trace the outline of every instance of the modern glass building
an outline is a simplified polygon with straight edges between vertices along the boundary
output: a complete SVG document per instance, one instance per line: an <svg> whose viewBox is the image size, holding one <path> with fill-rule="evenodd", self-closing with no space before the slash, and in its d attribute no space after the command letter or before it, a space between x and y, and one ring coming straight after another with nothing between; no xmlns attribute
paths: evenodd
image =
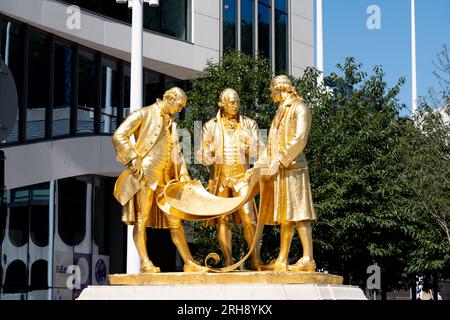
<svg viewBox="0 0 450 320"><path fill-rule="evenodd" d="M74 299L86 285L105 285L109 273L123 273L126 269L126 227L120 220L121 208L112 195L115 179L123 169L116 161L110 136L129 112L130 90L131 10L113 0L0 0L0 57L13 73L18 93L18 111L13 131L0 143L0 149L5 155L3 177L5 188L1 195L0 226L0 299ZM228 48L235 48L252 55L260 54L270 59L274 72L285 72L298 76L314 62L313 0L160 0L160 6L155 8L144 5L143 84L145 105L150 105L167 89L175 85L188 90L190 79L199 77L208 60L218 61ZM167 231L149 230L149 254L164 271L175 271L181 268L180 260ZM157 246L166 250L151 250ZM79 279L73 277L79 271Z"/></svg>

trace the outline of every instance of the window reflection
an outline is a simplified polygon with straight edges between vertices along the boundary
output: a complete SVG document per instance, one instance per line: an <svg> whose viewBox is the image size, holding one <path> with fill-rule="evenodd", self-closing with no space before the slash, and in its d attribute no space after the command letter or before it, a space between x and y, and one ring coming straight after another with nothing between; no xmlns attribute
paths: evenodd
<svg viewBox="0 0 450 320"><path fill-rule="evenodd" d="M78 97L77 120L77 133L90 133L94 132L94 111L97 104L97 68L95 54L96 53L80 48L78 58L79 59L78 64L79 67L78 72Z"/></svg>
<svg viewBox="0 0 450 320"><path fill-rule="evenodd" d="M130 113L130 95L131 77L131 73L130 64L126 63L124 66L124 103L123 118L126 118Z"/></svg>
<svg viewBox="0 0 450 320"><path fill-rule="evenodd" d="M58 212L58 228L59 234L64 243L70 246L74 246L80 244L84 239L86 232L86 198L87 186L85 182L72 178L58 180L59 209Z"/></svg>
<svg viewBox="0 0 450 320"><path fill-rule="evenodd" d="M161 85L161 75L157 72L149 70L145 70L144 73L144 95L145 99L144 104L147 106L152 104L155 103L157 98L161 98L162 97L163 89Z"/></svg>
<svg viewBox="0 0 450 320"><path fill-rule="evenodd" d="M229 48L236 48L236 0L223 0L223 49L224 51Z"/></svg>
<svg viewBox="0 0 450 320"><path fill-rule="evenodd" d="M29 50L28 73L28 93L26 119L26 140L33 140L45 137L45 132L46 110L48 108L49 96L49 72L50 68L49 63L49 35L32 29L29 30Z"/></svg>
<svg viewBox="0 0 450 320"><path fill-rule="evenodd" d="M42 247L46 247L49 242L49 186L48 182L43 184L32 187L31 191L30 208L30 233L31 239L36 246Z"/></svg>
<svg viewBox="0 0 450 320"><path fill-rule="evenodd" d="M271 38L270 34L271 28L271 8L269 0L259 0L258 7L258 50L260 54L269 59L271 58Z"/></svg>
<svg viewBox="0 0 450 320"><path fill-rule="evenodd" d="M276 0L275 5L275 72L283 72L287 71L287 50L288 42L287 35L288 29L287 18L287 0Z"/></svg>
<svg viewBox="0 0 450 320"><path fill-rule="evenodd" d="M19 188L11 191L12 196L12 200L10 205L9 228L9 236L13 245L17 247L20 247L28 243L29 235L29 197L30 191L26 188Z"/></svg>
<svg viewBox="0 0 450 320"><path fill-rule="evenodd" d="M19 112L16 124L12 132L8 138L0 143L18 143L21 137L28 140L46 139L46 132L52 131L52 137L60 137L76 134L94 134L94 127L101 133L111 133L117 128L117 116L124 118L129 115L130 91L130 65L116 58L105 56L99 59L101 53L87 48L77 48L75 44L67 40L56 38L51 42L52 35L33 29L29 29L29 37L25 37L28 27L1 15L0 25L1 29L1 54L8 62L15 79L18 91L19 107L26 112ZM145 68L144 75L144 105L153 104L157 98L161 98L168 83L172 83L182 88L186 86L186 81L173 78ZM24 62L25 38L29 39L28 44L29 51L28 58ZM123 111L121 104L121 87L123 82ZM121 71L119 67L123 62L123 79L120 79ZM52 115L47 112L53 99ZM72 122L76 127L75 133L71 131ZM27 107L23 107L24 97L27 101ZM27 93L23 94L23 88L28 88ZM53 86L50 86L51 75L53 79ZM18 125L23 122L24 129ZM78 77L77 83L72 82ZM99 117L95 116L98 109ZM51 116L53 122L48 122ZM53 55L54 61L49 60ZM75 97L78 102L75 106ZM22 116L24 121L19 121ZM55 66L52 71L51 65ZM24 79L26 73L28 78Z"/></svg>
<svg viewBox="0 0 450 320"><path fill-rule="evenodd" d="M144 28L171 36L183 40L187 40L187 0L163 0L158 7L151 7L147 5L144 5ZM131 23L131 10L127 10L123 5L118 5L115 1L95 0L64 0L68 3L77 5L84 9L127 23Z"/></svg>
<svg viewBox="0 0 450 320"><path fill-rule="evenodd" d="M31 266L30 289L31 290L43 290L48 289L48 262L45 260L40 259L34 262Z"/></svg>
<svg viewBox="0 0 450 320"><path fill-rule="evenodd" d="M5 280L3 288L3 293L23 293L27 291L27 270L26 266L24 262L20 260L15 260L8 266L5 275Z"/></svg>
<svg viewBox="0 0 450 320"><path fill-rule="evenodd" d="M253 54L254 46L253 36L254 32L253 27L254 29L254 0L242 0L241 3L241 51L247 54L251 55Z"/></svg>
<svg viewBox="0 0 450 320"><path fill-rule="evenodd" d="M23 105L23 88L24 54L24 28L23 24L11 21L5 17L1 17L1 22L0 26L1 30L1 55L3 60L13 74L16 84L19 108ZM0 141L0 143L9 143L18 142L19 138L19 133L18 129L19 125L19 114L18 112L16 123L12 131L5 141Z"/></svg>
<svg viewBox="0 0 450 320"><path fill-rule="evenodd" d="M108 190L105 185L104 179L94 178L94 227L93 225L94 242L98 247L98 254L103 255L109 255L109 232L108 223L110 218L107 216L108 212L104 209L108 207L111 200L110 194L105 193Z"/></svg>
<svg viewBox="0 0 450 320"><path fill-rule="evenodd" d="M73 50L70 44L60 41L55 41L54 52L54 88L53 97L54 101L53 112L53 122L52 127L53 136L60 136L69 135L70 131L70 111L73 95L73 76L72 72L73 56Z"/></svg>
<svg viewBox="0 0 450 320"><path fill-rule="evenodd" d="M181 39L186 40L187 38L187 5L186 1L174 0L163 0L160 5L162 10L160 15L163 19L162 27L160 32L167 35Z"/></svg>
<svg viewBox="0 0 450 320"><path fill-rule="evenodd" d="M104 57L102 63L102 97L101 120L100 129L102 133L112 133L116 129L117 125L117 110L119 106L119 93L120 89L119 87L118 62L116 59Z"/></svg>
<svg viewBox="0 0 450 320"><path fill-rule="evenodd" d="M5 237L6 224L7 216L7 208L8 204L7 199L7 192L5 192L3 196L0 200L0 244L2 243ZM0 247L0 253L1 251L1 245Z"/></svg>
<svg viewBox="0 0 450 320"><path fill-rule="evenodd" d="M255 0L240 0L240 6L241 10L240 15L240 48L242 52L253 56L256 50L262 56L272 61L276 72L285 72L288 68L288 23L287 0L275 0L275 8L272 8L272 0L257 0L257 20L255 17ZM224 5L223 10L223 50L230 48L238 48L236 41L237 34L236 21L237 16L236 7L236 0L223 0ZM271 41L274 37L275 42ZM254 38L257 33L257 39ZM271 24L274 20L274 25ZM257 49L255 47L257 42Z"/></svg>

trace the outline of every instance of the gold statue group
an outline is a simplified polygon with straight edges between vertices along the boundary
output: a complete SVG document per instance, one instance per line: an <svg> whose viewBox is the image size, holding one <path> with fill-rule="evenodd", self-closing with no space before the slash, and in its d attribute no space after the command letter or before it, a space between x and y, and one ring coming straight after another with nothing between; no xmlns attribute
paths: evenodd
<svg viewBox="0 0 450 320"><path fill-rule="evenodd" d="M278 108L269 130L267 147L261 148L259 128L255 121L239 113L240 101L236 91L228 87L219 96L219 109L215 117L203 125L201 147L196 154L196 158L202 165L210 167L211 172L207 190L211 194L218 197L245 199L235 212L219 215L206 221L206 225L217 227L218 241L225 260L225 267L233 266L231 223L241 223L246 241L251 252L253 270L298 271L314 272L316 268L313 255L311 220L316 219L311 194L307 163L303 151L307 141L311 123L311 114L309 108L297 93L288 77L282 75L274 78L270 84L271 97ZM113 144L117 153L117 160L127 167L115 183L114 195L123 207L122 221L133 226L133 237L140 259L142 273L161 272L149 259L146 246L146 228L169 228L172 240L184 261L184 272L206 272L211 269L195 260L190 251L180 216L169 214L157 206L157 198L163 195L167 186L175 181L190 183L190 177L180 149L177 126L173 116L187 104L187 97L182 89L175 87L165 92L162 100L157 100L154 104L131 113L113 134ZM262 229L256 226L262 224L280 225L280 248L278 257L267 264L263 265L260 258L260 238ZM288 257L296 226L303 250L303 256L294 264L289 265ZM256 181L256 191L260 193L259 211L253 198L248 196L255 187L249 180ZM251 169L250 159L260 148L264 150Z"/></svg>

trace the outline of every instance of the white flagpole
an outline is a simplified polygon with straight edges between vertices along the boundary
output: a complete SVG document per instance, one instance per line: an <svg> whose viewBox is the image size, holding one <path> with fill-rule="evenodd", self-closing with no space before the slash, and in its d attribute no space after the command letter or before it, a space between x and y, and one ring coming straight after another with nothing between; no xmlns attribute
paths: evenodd
<svg viewBox="0 0 450 320"><path fill-rule="evenodd" d="M132 24L131 31L132 35L131 44L131 59L130 108L130 113L138 109L143 107L143 27L143 0L131 0L127 3L132 9ZM133 233L134 226L127 226L127 274L136 274L140 272L140 258L134 242Z"/></svg>
<svg viewBox="0 0 450 320"><path fill-rule="evenodd" d="M411 34L412 50L411 54L412 60L412 113L413 117L416 114L417 110L417 79L416 56L416 43L415 10L415 0L411 0Z"/></svg>
<svg viewBox="0 0 450 320"><path fill-rule="evenodd" d="M324 63L323 40L323 5L322 0L316 0L316 35L317 33L316 40L317 44L316 53L316 60L317 68L321 73L318 78L318 83L323 85L324 79L323 73L324 71Z"/></svg>

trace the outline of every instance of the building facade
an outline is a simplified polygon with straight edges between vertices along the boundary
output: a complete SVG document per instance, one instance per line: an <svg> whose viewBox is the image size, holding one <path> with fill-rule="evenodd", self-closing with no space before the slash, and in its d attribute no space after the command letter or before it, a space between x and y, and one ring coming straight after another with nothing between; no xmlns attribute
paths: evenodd
<svg viewBox="0 0 450 320"><path fill-rule="evenodd" d="M126 227L120 221L120 205L111 197L115 179L123 168L116 162L110 136L129 112L130 94L131 10L113 0L0 0L0 57L13 73L18 93L18 106L16 122L9 136L0 142L0 149L4 154L4 186L0 215L0 299L74 299L85 286L92 284L106 285L108 273L123 273L126 269ZM313 0L160 0L159 7L154 8L144 4L143 65L144 104L149 105L167 89L176 86L189 90L189 80L199 77L208 60L215 62L231 47L252 55L261 54L270 59L274 72L299 76L309 66L314 65L314 43ZM167 232L155 230L149 233L149 253L165 272L180 269L179 258ZM156 244L166 246L165 254L150 248Z"/></svg>

